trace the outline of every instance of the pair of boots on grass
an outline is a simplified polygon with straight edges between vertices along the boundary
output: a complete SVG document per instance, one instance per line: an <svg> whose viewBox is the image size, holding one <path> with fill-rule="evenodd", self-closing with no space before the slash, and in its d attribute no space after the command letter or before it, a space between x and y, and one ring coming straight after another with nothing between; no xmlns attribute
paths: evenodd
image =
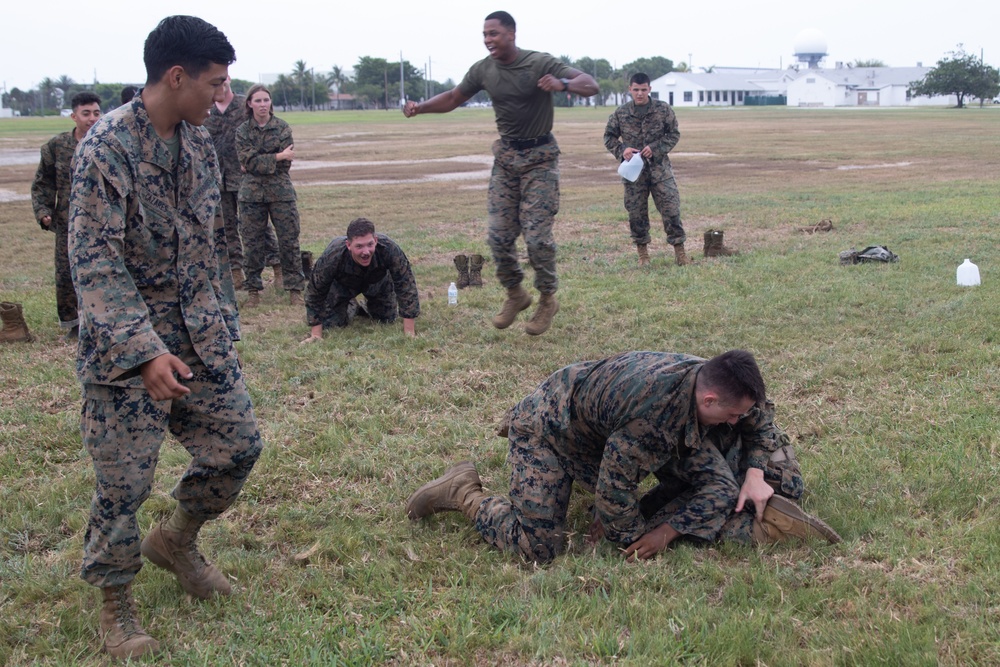
<svg viewBox="0 0 1000 667"><path fill-rule="evenodd" d="M739 254L739 251L724 245L724 232L720 230L710 229L704 233L704 257L734 256ZM675 256L675 261L678 266L685 266L693 263L686 253L684 243L673 245ZM648 266L650 259L647 244L638 244L637 249L640 267Z"/></svg>

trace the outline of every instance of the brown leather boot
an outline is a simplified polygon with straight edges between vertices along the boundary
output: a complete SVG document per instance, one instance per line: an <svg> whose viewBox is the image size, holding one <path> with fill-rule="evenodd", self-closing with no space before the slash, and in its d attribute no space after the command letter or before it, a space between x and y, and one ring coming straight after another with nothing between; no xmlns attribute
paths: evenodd
<svg viewBox="0 0 1000 667"><path fill-rule="evenodd" d="M793 500L774 494L769 500L762 517L753 522L753 543L758 544L776 543L796 539L821 538L832 544L840 543L842 539L837 532L821 520L803 511Z"/></svg>
<svg viewBox="0 0 1000 667"><path fill-rule="evenodd" d="M469 257L469 286L474 287L483 287L482 273L482 269L484 262L483 256L479 254L474 254Z"/></svg>
<svg viewBox="0 0 1000 667"><path fill-rule="evenodd" d="M530 295L519 285L507 289L507 297L499 313L493 318L492 322L495 327L499 329L504 329L508 327L512 324L518 313L526 309L531 305L532 299Z"/></svg>
<svg viewBox="0 0 1000 667"><path fill-rule="evenodd" d="M482 489L481 480L472 462L464 461L450 468L440 477L422 486L407 499L406 506L407 517L415 521L439 512L450 511L461 511L470 521L474 521L480 505L487 496Z"/></svg>
<svg viewBox="0 0 1000 667"><path fill-rule="evenodd" d="M260 294L258 290L248 290L248 298L244 304L244 308L255 308L260 306L261 302L260 298Z"/></svg>
<svg viewBox="0 0 1000 667"><path fill-rule="evenodd" d="M245 274L241 268L237 268L232 270L232 276L233 280L234 290L241 290L243 286L245 279Z"/></svg>
<svg viewBox="0 0 1000 667"><path fill-rule="evenodd" d="M119 659L137 658L144 655L159 652L159 643L145 632L139 621L130 583L125 585L102 588L103 604L100 613L100 627L105 650L112 658Z"/></svg>
<svg viewBox="0 0 1000 667"><path fill-rule="evenodd" d="M637 244L637 249L639 261L639 267L644 267L648 265L650 261L647 244Z"/></svg>
<svg viewBox="0 0 1000 667"><path fill-rule="evenodd" d="M454 257L453 261L458 274L458 278L456 281L456 287L459 289L464 289L470 285L469 264L469 258L463 254L459 254Z"/></svg>
<svg viewBox="0 0 1000 667"><path fill-rule="evenodd" d="M684 266L692 264L692 260L687 255L683 244L675 244L673 246L675 254L675 261L678 266Z"/></svg>
<svg viewBox="0 0 1000 667"><path fill-rule="evenodd" d="M231 586L225 576L198 551L196 544L197 535L203 523L185 514L178 508L169 520L157 524L141 543L140 548L142 555L155 565L173 572L184 590L192 596L203 599L209 599L214 592L223 595L231 595ZM171 530L165 525L169 522L175 522L182 528L178 531Z"/></svg>
<svg viewBox="0 0 1000 667"><path fill-rule="evenodd" d="M737 250L728 247L724 245L724 231L711 229L704 232L704 257L733 256L740 254Z"/></svg>
<svg viewBox="0 0 1000 667"><path fill-rule="evenodd" d="M290 290L289 292L290 304L294 306L300 306L304 305L303 299L300 290Z"/></svg>
<svg viewBox="0 0 1000 667"><path fill-rule="evenodd" d="M276 264L271 268L273 269L274 283L274 288L277 290L283 290L283 276L282 269L280 264Z"/></svg>
<svg viewBox="0 0 1000 667"><path fill-rule="evenodd" d="M0 303L0 319L2 319L2 329L0 329L0 343L29 342L33 340L23 316L22 305L18 303L6 302Z"/></svg>
<svg viewBox="0 0 1000 667"><path fill-rule="evenodd" d="M553 294L542 294L540 297L538 307L528 323L525 327L525 332L530 335L540 335L546 332L550 328L553 318L560 308L554 292Z"/></svg>

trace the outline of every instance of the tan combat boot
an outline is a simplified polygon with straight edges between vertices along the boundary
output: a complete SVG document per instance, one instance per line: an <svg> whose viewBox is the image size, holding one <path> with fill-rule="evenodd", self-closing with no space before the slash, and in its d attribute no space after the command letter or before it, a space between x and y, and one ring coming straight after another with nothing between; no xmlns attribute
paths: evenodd
<svg viewBox="0 0 1000 667"><path fill-rule="evenodd" d="M231 595L231 586L226 577L199 552L196 546L197 535L203 522L188 515L178 508L170 519L159 523L146 537L140 545L141 554L154 564L174 573L183 589L192 596L203 599L209 599L214 592L223 595Z"/></svg>
<svg viewBox="0 0 1000 667"><path fill-rule="evenodd" d="M290 290L289 292L290 304L294 306L300 306L304 305L300 290Z"/></svg>
<svg viewBox="0 0 1000 667"><path fill-rule="evenodd" d="M740 253L736 250L728 247L724 245L724 231L711 229L704 232L704 253L705 257L729 256L734 256Z"/></svg>
<svg viewBox="0 0 1000 667"><path fill-rule="evenodd" d="M482 273L482 269L484 262L483 256L479 254L474 254L469 257L469 286L474 287L483 287Z"/></svg>
<svg viewBox="0 0 1000 667"><path fill-rule="evenodd" d="M280 264L276 264L271 268L273 269L274 283L274 288L277 290L283 290L283 276L282 269Z"/></svg>
<svg viewBox="0 0 1000 667"><path fill-rule="evenodd" d="M821 520L803 511L793 500L774 494L769 500L762 517L753 522L753 543L758 544L769 544L795 539L822 538L833 544L841 542L842 538L829 526Z"/></svg>
<svg viewBox="0 0 1000 667"><path fill-rule="evenodd" d="M422 486L408 498L405 506L407 515L411 520L415 521L439 512L450 511L461 511L470 521L474 521L480 505L487 496L482 488L481 480L472 462L464 461L450 468L440 477Z"/></svg>
<svg viewBox="0 0 1000 667"><path fill-rule="evenodd" d="M495 327L499 329L504 329L508 327L512 324L518 313L526 309L531 305L532 299L530 295L519 285L507 289L507 297L499 313L493 318L492 322Z"/></svg>
<svg viewBox="0 0 1000 667"><path fill-rule="evenodd" d="M648 250L648 244L637 244L637 249L639 261L639 267L644 267L648 265L650 261Z"/></svg>
<svg viewBox="0 0 1000 667"><path fill-rule="evenodd" d="M463 254L459 254L454 257L453 261L458 274L458 278L456 282L456 287L459 289L464 289L470 285L469 264L469 258Z"/></svg>
<svg viewBox="0 0 1000 667"><path fill-rule="evenodd" d="M234 290L240 290L243 288L243 284L245 280L245 274L241 268L237 268L232 271L232 274Z"/></svg>
<svg viewBox="0 0 1000 667"><path fill-rule="evenodd" d="M687 255L685 249L684 244L675 244L673 246L675 254L675 261L678 266L684 266L692 264L692 260Z"/></svg>
<svg viewBox="0 0 1000 667"><path fill-rule="evenodd" d="M550 328L553 318L560 308L554 292L553 294L541 294L537 309L525 327L525 332L530 335L540 335L546 332Z"/></svg>
<svg viewBox="0 0 1000 667"><path fill-rule="evenodd" d="M29 342L33 340L23 316L22 305L17 303L7 302L2 302L0 305L0 319L2 319L2 329L0 329L0 343L25 342Z"/></svg>
<svg viewBox="0 0 1000 667"><path fill-rule="evenodd" d="M254 308L259 307L261 303L260 294L258 290L248 290L248 298L244 304L244 308Z"/></svg>
<svg viewBox="0 0 1000 667"><path fill-rule="evenodd" d="M139 621L130 583L125 585L102 588L103 605L100 612L99 622L105 650L113 659L124 659L136 658L159 651L159 643L145 632Z"/></svg>

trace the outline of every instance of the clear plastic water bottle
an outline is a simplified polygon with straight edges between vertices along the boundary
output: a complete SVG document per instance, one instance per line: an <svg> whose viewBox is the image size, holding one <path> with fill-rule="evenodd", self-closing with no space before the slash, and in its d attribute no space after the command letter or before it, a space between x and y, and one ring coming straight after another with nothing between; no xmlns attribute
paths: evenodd
<svg viewBox="0 0 1000 667"><path fill-rule="evenodd" d="M448 305L457 305L458 295L458 291L455 282L451 282L448 289Z"/></svg>
<svg viewBox="0 0 1000 667"><path fill-rule="evenodd" d="M967 258L957 269L957 284L961 286L976 286L981 284L980 275L978 267Z"/></svg>

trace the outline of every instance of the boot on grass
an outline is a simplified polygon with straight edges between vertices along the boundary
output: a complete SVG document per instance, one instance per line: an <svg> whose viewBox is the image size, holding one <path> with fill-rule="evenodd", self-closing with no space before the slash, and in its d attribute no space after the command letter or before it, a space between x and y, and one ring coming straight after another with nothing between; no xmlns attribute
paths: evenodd
<svg viewBox="0 0 1000 667"><path fill-rule="evenodd" d="M178 507L168 520L160 522L146 537L140 545L141 554L154 564L175 574L182 587L188 594L201 599L208 599L215 593L222 595L231 595L231 586L225 576L198 551L196 544L198 532L204 522L190 516Z"/></svg>
<svg viewBox="0 0 1000 667"><path fill-rule="evenodd" d="M542 294L540 297L538 307L528 323L525 327L525 332L530 335L540 335L546 332L550 328L553 318L560 308L554 292L553 294Z"/></svg>
<svg viewBox="0 0 1000 667"><path fill-rule="evenodd" d="M724 231L711 229L704 232L704 257L734 256L740 253L736 250L728 247L724 245Z"/></svg>
<svg viewBox="0 0 1000 667"><path fill-rule="evenodd" d="M692 260L688 257L683 243L673 245L675 256L675 261L678 266L684 266L692 264Z"/></svg>
<svg viewBox="0 0 1000 667"><path fill-rule="evenodd" d="M482 272L484 261L483 256L479 254L474 254L469 257L469 286L474 287L483 287Z"/></svg>
<svg viewBox="0 0 1000 667"><path fill-rule="evenodd" d="M458 289L464 289L470 285L469 262L469 257L463 254L459 254L454 257L453 261L458 274L458 278L455 284Z"/></svg>
<svg viewBox="0 0 1000 667"><path fill-rule="evenodd" d="M0 329L0 343L29 342L33 340L23 316L22 305L18 303L6 302L0 303L0 319L2 319L2 329Z"/></svg>
<svg viewBox="0 0 1000 667"><path fill-rule="evenodd" d="M648 244L637 244L637 248L638 256L639 267L644 267L649 265L650 259L648 249Z"/></svg>
<svg viewBox="0 0 1000 667"><path fill-rule="evenodd" d="M527 293L521 285L518 285L507 289L507 297L500 311L492 320L494 326L498 329L504 329L508 327L512 324L518 313L528 308L531 304L532 300L531 296Z"/></svg>
<svg viewBox="0 0 1000 667"><path fill-rule="evenodd" d="M114 659L130 659L158 652L159 644L155 639L148 635L139 622L130 583L124 585L102 588L103 601L99 623L105 651Z"/></svg>
<svg viewBox="0 0 1000 667"><path fill-rule="evenodd" d="M450 511L461 511L470 521L474 521L482 501L488 497L482 489L481 480L472 462L464 461L450 468L440 477L422 486L408 498L405 506L407 515L411 520L415 521L439 512Z"/></svg>
<svg viewBox="0 0 1000 667"><path fill-rule="evenodd" d="M273 282L275 290L283 290L283 275L282 268L280 264L276 264L272 266L274 282Z"/></svg>
<svg viewBox="0 0 1000 667"><path fill-rule="evenodd" d="M254 290L250 289L252 290L248 290L248 298L244 304L244 307L248 309L253 308L259 307L261 304L260 292L258 290Z"/></svg>
<svg viewBox="0 0 1000 667"><path fill-rule="evenodd" d="M787 541L793 539L802 539L817 538L824 539L831 544L840 543L842 539L837 532L824 522L802 510L793 500L774 494L769 500L762 517L753 522L753 543L758 544L766 544Z"/></svg>
<svg viewBox="0 0 1000 667"><path fill-rule="evenodd" d="M243 288L243 284L245 280L245 274L241 268L232 269L232 273L234 290L240 290Z"/></svg>

